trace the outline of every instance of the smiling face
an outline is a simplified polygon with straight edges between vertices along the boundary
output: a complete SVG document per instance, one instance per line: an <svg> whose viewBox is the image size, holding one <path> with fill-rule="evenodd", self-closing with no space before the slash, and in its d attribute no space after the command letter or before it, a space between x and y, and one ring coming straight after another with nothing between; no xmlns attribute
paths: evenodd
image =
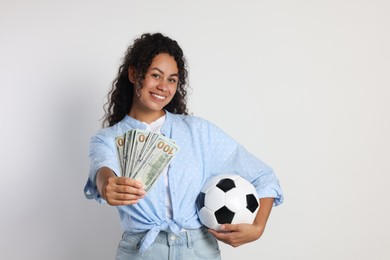
<svg viewBox="0 0 390 260"><path fill-rule="evenodd" d="M173 57L166 53L161 53L155 56L145 75L145 76L141 83L142 85L140 88L135 84L133 103L129 113L130 116L141 121L148 123L152 122L165 114L164 108L172 99L175 95L178 83L178 69L177 64ZM128 72L130 81L134 83L136 76L134 69L130 68Z"/></svg>

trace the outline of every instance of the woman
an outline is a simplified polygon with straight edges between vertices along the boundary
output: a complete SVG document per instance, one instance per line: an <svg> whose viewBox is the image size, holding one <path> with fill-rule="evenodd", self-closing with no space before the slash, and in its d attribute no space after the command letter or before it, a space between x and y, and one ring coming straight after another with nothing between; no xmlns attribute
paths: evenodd
<svg viewBox="0 0 390 260"><path fill-rule="evenodd" d="M239 144L221 130L206 120L188 114L186 103L186 89L187 71L183 53L177 42L159 33L143 35L134 41L133 45L129 47L109 95L109 99L104 122L108 127L102 129L91 139L90 148L91 168L85 191L86 197L104 201L118 209L124 234L119 246L116 259L221 259L217 239L235 247L258 239L262 234L273 205L279 205L283 199L282 192L272 169L248 152ZM256 186L260 201L260 208L253 224L228 224L222 225L223 232L208 230L199 222L195 206L195 200L205 182L211 177L223 173L234 173L239 174ZM141 182L121 176L114 139L132 129L140 129L159 133L174 140L181 149L150 190L146 193Z"/></svg>

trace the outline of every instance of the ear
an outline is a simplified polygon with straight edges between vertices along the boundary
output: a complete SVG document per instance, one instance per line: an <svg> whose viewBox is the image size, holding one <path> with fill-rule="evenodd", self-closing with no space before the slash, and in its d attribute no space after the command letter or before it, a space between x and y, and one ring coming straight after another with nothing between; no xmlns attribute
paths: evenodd
<svg viewBox="0 0 390 260"><path fill-rule="evenodd" d="M136 83L136 72L134 67L132 66L130 66L128 70L128 77L130 82L134 84Z"/></svg>

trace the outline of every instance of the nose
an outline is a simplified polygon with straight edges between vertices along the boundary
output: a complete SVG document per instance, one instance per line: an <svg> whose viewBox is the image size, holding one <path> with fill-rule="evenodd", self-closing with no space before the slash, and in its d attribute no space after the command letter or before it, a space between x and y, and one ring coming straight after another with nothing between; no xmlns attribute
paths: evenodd
<svg viewBox="0 0 390 260"><path fill-rule="evenodd" d="M163 92L166 92L168 87L167 84L168 83L163 80L161 80L157 86L157 89Z"/></svg>

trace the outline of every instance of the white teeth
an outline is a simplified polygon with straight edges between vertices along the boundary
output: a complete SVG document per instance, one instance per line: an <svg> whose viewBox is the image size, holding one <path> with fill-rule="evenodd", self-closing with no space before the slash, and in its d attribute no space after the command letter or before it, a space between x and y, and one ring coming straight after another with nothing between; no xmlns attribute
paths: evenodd
<svg viewBox="0 0 390 260"><path fill-rule="evenodd" d="M158 99L163 100L166 98L166 97L155 94L151 94Z"/></svg>

